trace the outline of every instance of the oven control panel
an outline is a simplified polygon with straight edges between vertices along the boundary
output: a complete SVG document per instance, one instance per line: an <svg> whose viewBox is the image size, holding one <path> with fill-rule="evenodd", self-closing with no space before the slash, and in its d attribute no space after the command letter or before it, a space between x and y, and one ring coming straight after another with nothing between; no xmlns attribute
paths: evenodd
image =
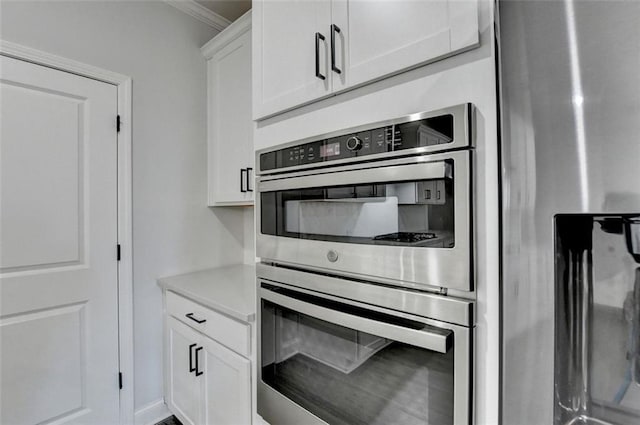
<svg viewBox="0 0 640 425"><path fill-rule="evenodd" d="M409 154L408 149L425 148L430 152L445 150L470 145L468 124L472 109L471 104L466 104L431 113L414 114L405 118L391 121L386 125L374 126L336 136L321 138L296 145L261 153L259 155L259 171L277 170L346 159L356 159L378 154L386 154L391 157L395 152Z"/></svg>

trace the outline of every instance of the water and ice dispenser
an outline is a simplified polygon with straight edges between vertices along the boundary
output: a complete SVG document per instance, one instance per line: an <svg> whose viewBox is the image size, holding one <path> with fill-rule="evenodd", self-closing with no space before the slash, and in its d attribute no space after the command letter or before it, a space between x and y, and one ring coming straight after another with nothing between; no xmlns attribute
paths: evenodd
<svg viewBox="0 0 640 425"><path fill-rule="evenodd" d="M556 215L555 272L555 414L555 424L640 424L640 215L581 215Z"/></svg>

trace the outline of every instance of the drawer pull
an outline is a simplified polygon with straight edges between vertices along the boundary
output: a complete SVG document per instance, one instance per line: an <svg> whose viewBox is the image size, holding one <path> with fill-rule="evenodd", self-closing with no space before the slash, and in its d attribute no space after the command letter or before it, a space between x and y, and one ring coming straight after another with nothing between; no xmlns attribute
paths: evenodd
<svg viewBox="0 0 640 425"><path fill-rule="evenodd" d="M206 322L206 319L204 319L200 320L194 317L193 318L194 313L189 313L185 315L188 318L194 321L199 324Z"/></svg>
<svg viewBox="0 0 640 425"><path fill-rule="evenodd" d="M203 374L203 372L198 370L199 369L198 360L198 353L203 349L202 345L201 347L198 347L195 351L195 376L199 376Z"/></svg>
<svg viewBox="0 0 640 425"><path fill-rule="evenodd" d="M196 369L193 365L193 349L197 344L194 343L189 346L189 371L190 373L195 371Z"/></svg>

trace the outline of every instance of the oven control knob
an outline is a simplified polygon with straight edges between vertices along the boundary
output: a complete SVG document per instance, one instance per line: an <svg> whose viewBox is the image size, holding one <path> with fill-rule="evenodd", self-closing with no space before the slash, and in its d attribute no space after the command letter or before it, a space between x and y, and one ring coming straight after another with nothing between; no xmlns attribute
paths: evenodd
<svg viewBox="0 0 640 425"><path fill-rule="evenodd" d="M336 262L338 259L338 254L337 252L333 250L329 250L327 253L327 259L331 262Z"/></svg>
<svg viewBox="0 0 640 425"><path fill-rule="evenodd" d="M347 139L346 144L347 149L351 151L357 151L361 149L362 147L362 141L359 137L355 136L352 136Z"/></svg>

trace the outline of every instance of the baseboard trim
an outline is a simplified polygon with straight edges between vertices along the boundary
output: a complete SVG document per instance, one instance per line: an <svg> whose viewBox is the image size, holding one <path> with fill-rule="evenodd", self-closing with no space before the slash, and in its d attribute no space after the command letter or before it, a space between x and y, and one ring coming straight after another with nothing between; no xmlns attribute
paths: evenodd
<svg viewBox="0 0 640 425"><path fill-rule="evenodd" d="M166 405L163 399L159 399L159 400L149 403L140 409L135 412L135 425L154 425L172 415L171 414Z"/></svg>

